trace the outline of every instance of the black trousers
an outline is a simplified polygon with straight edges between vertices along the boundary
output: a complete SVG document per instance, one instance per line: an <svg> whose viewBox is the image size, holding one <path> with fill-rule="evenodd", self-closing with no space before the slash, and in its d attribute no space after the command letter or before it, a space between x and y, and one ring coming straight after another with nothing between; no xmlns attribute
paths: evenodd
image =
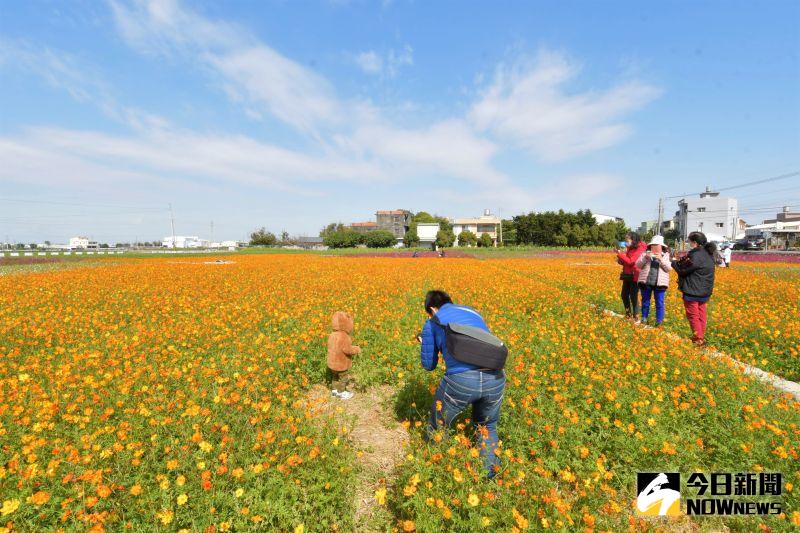
<svg viewBox="0 0 800 533"><path fill-rule="evenodd" d="M638 316L639 312L639 290L637 282L633 280L623 280L622 283L621 298L627 314L635 316Z"/></svg>

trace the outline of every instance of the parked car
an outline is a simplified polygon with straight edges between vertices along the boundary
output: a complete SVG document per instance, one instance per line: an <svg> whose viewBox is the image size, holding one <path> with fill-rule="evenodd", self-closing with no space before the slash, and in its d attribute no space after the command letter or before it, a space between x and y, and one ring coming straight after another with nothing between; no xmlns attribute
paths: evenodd
<svg viewBox="0 0 800 533"><path fill-rule="evenodd" d="M764 245L764 239L742 239L736 241L733 246L733 250L759 250L763 249Z"/></svg>

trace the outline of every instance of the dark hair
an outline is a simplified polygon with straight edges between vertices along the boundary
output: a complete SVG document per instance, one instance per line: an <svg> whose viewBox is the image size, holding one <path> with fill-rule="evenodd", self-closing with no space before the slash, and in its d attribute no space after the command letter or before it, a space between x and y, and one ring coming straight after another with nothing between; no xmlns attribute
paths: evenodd
<svg viewBox="0 0 800 533"><path fill-rule="evenodd" d="M701 232L692 232L688 235L687 239L703 247L708 254L713 257L717 249L717 245L713 242L709 242L705 234Z"/></svg>
<svg viewBox="0 0 800 533"><path fill-rule="evenodd" d="M637 246L640 242L641 240L640 235L636 232L632 231L627 233L627 237L629 237L633 246Z"/></svg>
<svg viewBox="0 0 800 533"><path fill-rule="evenodd" d="M424 304L425 310L429 315L432 315L432 308L435 307L438 309L444 305L452 302L451 297L446 292L439 290L429 290L426 295Z"/></svg>

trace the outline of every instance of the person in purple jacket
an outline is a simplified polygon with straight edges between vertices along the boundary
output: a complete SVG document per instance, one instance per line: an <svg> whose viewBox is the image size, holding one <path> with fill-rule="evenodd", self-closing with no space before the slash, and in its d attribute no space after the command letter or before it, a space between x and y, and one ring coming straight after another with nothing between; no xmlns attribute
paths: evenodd
<svg viewBox="0 0 800 533"><path fill-rule="evenodd" d="M441 327L428 319L418 337L421 347L421 363L424 370L433 371L442 357L447 369L441 379L435 394L430 418L425 437L434 440L437 430L449 428L455 418L471 404L472 418L480 444L479 449L489 477L493 477L499 470L499 458L497 426L504 393L506 377L503 370L490 370L456 360L447 350L444 326L451 322L480 328L489 331L485 322L479 313L470 307L454 304L447 293L439 290L432 290L426 294L424 308L430 318L437 317Z"/></svg>

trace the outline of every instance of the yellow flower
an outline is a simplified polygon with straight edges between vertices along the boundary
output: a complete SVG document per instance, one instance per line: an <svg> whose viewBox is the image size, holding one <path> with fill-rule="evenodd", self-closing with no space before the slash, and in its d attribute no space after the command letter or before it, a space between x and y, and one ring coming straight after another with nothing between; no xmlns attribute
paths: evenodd
<svg viewBox="0 0 800 533"><path fill-rule="evenodd" d="M304 524L301 523L294 528L294 533L304 533Z"/></svg>
<svg viewBox="0 0 800 533"><path fill-rule="evenodd" d="M160 520L163 525L167 525L171 523L173 519L174 513L170 510L165 510L157 514L156 517Z"/></svg>
<svg viewBox="0 0 800 533"><path fill-rule="evenodd" d="M240 488L238 488L235 492L235 496L238 498L240 498L244 493L244 489Z"/></svg>
<svg viewBox="0 0 800 533"><path fill-rule="evenodd" d="M387 492L385 488L381 487L375 491L375 498L378 504L382 506L385 505L386 494Z"/></svg>
<svg viewBox="0 0 800 533"><path fill-rule="evenodd" d="M140 485L136 484L131 487L129 491L131 495L136 496L140 495L142 492L142 488Z"/></svg>
<svg viewBox="0 0 800 533"><path fill-rule="evenodd" d="M178 505L183 505L188 501L188 497L185 493L183 494L182 494L177 497L177 501Z"/></svg>
<svg viewBox="0 0 800 533"><path fill-rule="evenodd" d="M18 509L20 505L20 500L16 499L8 500L4 501L0 510L0 515L4 516L8 515L12 513Z"/></svg>
<svg viewBox="0 0 800 533"><path fill-rule="evenodd" d="M213 447L211 444L205 441L201 441L199 444L200 449L204 452L210 452Z"/></svg>
<svg viewBox="0 0 800 533"><path fill-rule="evenodd" d="M182 486L185 484L186 480L185 476L181 475L179 475L176 480L176 485L181 486Z"/></svg>
<svg viewBox="0 0 800 533"><path fill-rule="evenodd" d="M480 502L480 498L475 494L472 493L468 496L467 501L470 506L477 506Z"/></svg>

